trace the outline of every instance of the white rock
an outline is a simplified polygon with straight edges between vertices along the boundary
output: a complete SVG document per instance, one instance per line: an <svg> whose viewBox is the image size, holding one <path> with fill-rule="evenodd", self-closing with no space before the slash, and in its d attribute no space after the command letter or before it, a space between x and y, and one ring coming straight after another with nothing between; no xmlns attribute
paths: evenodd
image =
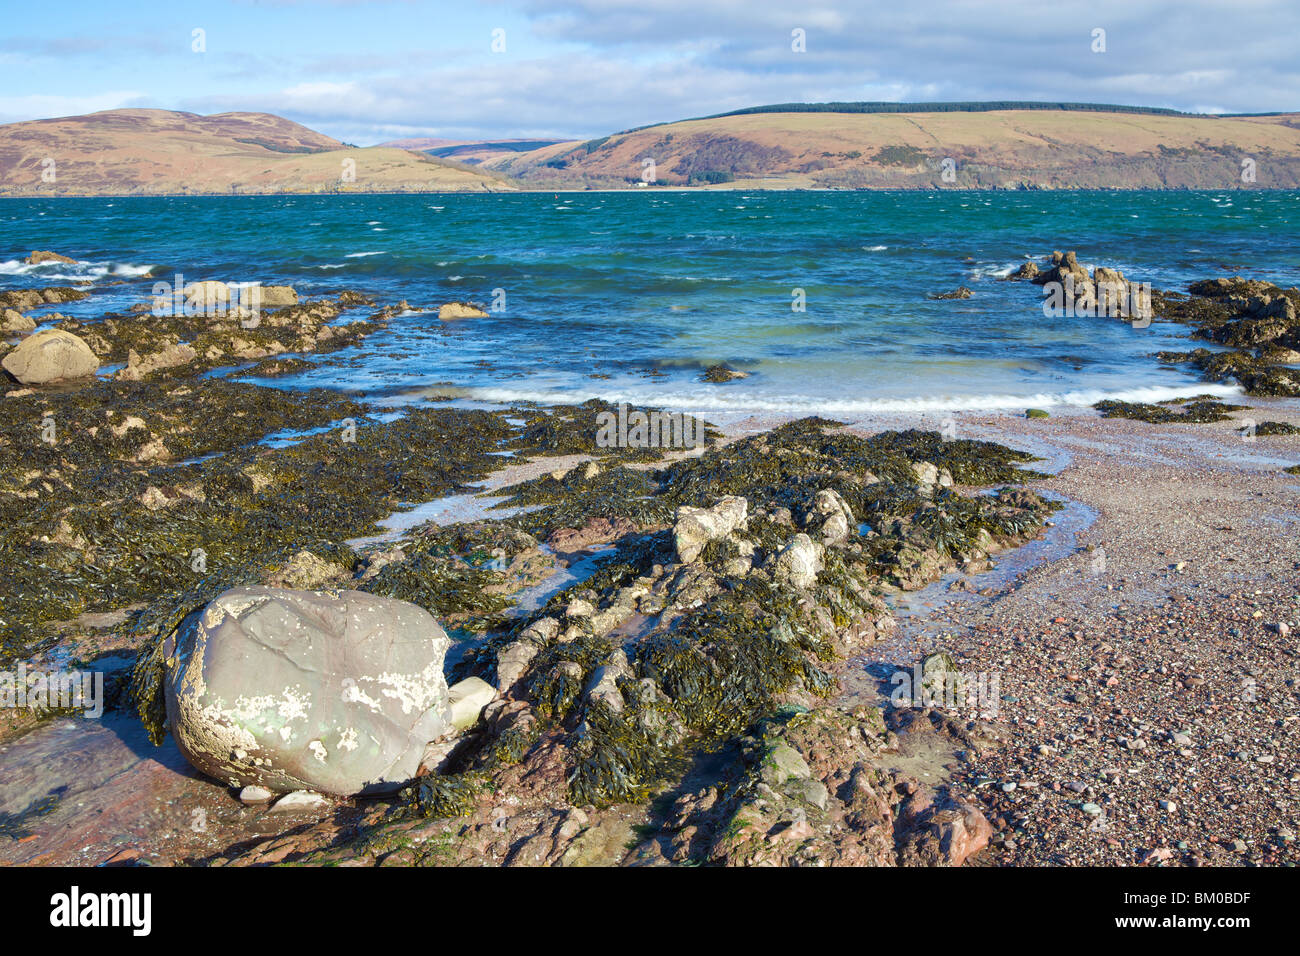
<svg viewBox="0 0 1300 956"><path fill-rule="evenodd" d="M821 560L822 546L815 543L805 533L798 533L792 537L775 559L775 574L778 579L783 580L798 588L805 589L815 586L818 573L823 569Z"/></svg>
<svg viewBox="0 0 1300 956"><path fill-rule="evenodd" d="M477 723L482 710L496 697L496 689L479 677L470 677L451 686L448 692L448 697L450 708L450 721L457 730L465 730Z"/></svg>
<svg viewBox="0 0 1300 956"><path fill-rule="evenodd" d="M732 532L746 527L748 503L746 498L735 496L726 496L709 508L679 507L676 512L673 531L675 545L679 561L686 564L696 559L709 542L724 537Z"/></svg>
<svg viewBox="0 0 1300 956"><path fill-rule="evenodd" d="M329 800L324 796L313 791L297 790L287 794L273 804L269 812L278 813L319 811L329 805Z"/></svg>

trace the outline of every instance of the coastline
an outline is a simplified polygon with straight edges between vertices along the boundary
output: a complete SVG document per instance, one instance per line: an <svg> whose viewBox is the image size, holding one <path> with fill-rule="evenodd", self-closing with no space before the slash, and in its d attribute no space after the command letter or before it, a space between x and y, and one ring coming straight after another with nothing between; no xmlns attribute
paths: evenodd
<svg viewBox="0 0 1300 956"><path fill-rule="evenodd" d="M977 573L953 593L975 598L899 616L898 634L847 657L836 707L852 708L885 684L869 668L886 657L951 652L964 670L1000 672L1002 712L972 736L967 719L931 709L898 734L900 747L876 757L880 765L926 784L942 783L980 808L992 825L991 842L966 865L1279 863L1296 860L1291 826L1298 787L1294 654L1271 627L1300 624L1290 546L1300 492L1300 480L1277 471L1277 459L1300 458L1300 442L1293 436L1244 441L1230 422L1168 426L1079 415L1035 421L1014 415L957 414L958 434L1036 450L1055 449L1050 476L1034 484L1096 511L1067 554L1034 567L991 595ZM119 771L99 797L119 804L107 820L79 815L76 827L59 812L26 819L32 842L8 843L8 862L191 862L225 863L430 861L488 864L559 862L649 864L670 862L680 831L647 815L648 806L539 807L522 780L509 833L530 833L538 858L519 852L500 858L491 807L468 819L395 821L389 808L366 801L335 804L323 815L284 819L238 804L223 787L196 775L171 746L134 755L126 747L142 747L137 724L99 757ZM39 756L53 783L60 777L49 725L2 746L7 764L30 767ZM1300 402L1250 400L1252 413L1300 424ZM733 422L725 440L769 432L782 418ZM586 456L533 461L511 479L579 465ZM202 835L186 833L185 821L201 809L211 828ZM1242 781L1275 793L1272 806L1252 799ZM1241 701L1242 678L1258 680L1257 700ZM863 433L904 423L884 419L853 426ZM71 783L91 765L62 762ZM132 834L132 853L113 850L122 833ZM1105 552L1105 571L1091 572L1099 547ZM626 849L629 834L654 832ZM1085 803L1103 810L1095 817L1080 809ZM14 783L2 805L11 814Z"/></svg>
<svg viewBox="0 0 1300 956"><path fill-rule="evenodd" d="M350 290L303 302L291 286L267 287L276 304L251 323L221 282L186 287L227 306L197 315L90 314L89 304L42 333L19 311L88 299L94 286L4 292L5 317L24 338L4 353L6 371L32 380L6 391L0 452L10 483L3 550L14 557L0 628L6 659L26 672L94 671L107 680L103 719L58 710L3 715L0 859L13 863L628 865L807 865L1276 864L1296 861L1291 807L1297 791L1294 640L1300 614L1294 546L1300 397L1246 397L1226 406L1194 387L1161 406L1099 401L1094 409L855 414L849 419L736 411L713 419L706 446L689 451L598 438L611 404L493 403L296 389L241 382L295 375L314 352L357 362L371 336L420 311ZM446 628L434 694L477 694L454 733L421 736L419 770L396 795L291 782L255 799L257 764L214 772L177 731L177 645L225 614L220 601L258 587L278 601L392 601ZM1160 354L1240 381L1239 390L1297 396L1291 352L1295 292L1235 278L1195 284L1192 296L1157 292L1161 314L1236 352ZM1117 272L1055 252L1047 274L1080 275L1079 302ZM41 335L68 343L52 385L32 353ZM274 703L242 664L228 693ZM485 321L487 311L456 302L442 309ZM717 387L744 374L715 365ZM1038 276L1032 261L1010 279Z"/></svg>

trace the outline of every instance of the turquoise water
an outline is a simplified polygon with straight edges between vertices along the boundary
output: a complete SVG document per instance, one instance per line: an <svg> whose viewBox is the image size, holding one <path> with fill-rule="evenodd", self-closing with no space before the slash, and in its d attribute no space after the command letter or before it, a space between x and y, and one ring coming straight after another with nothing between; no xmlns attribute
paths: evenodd
<svg viewBox="0 0 1300 956"><path fill-rule="evenodd" d="M98 294L86 302L58 307L64 313L124 310L145 297L154 281L217 279L293 285L307 295L356 288L389 302L435 307L454 298L492 304L495 290L504 290L504 310L483 318L443 324L429 313L404 315L356 349L319 358L317 368L277 386L325 385L385 396L438 393L479 401L625 399L681 410L764 411L850 415L877 411L1084 405L1108 396L1152 400L1231 387L1206 388L1183 371L1159 368L1154 351L1188 347L1183 326L1156 323L1144 330L1106 318L1043 318L1039 287L999 280L1026 259L1073 247L1085 263L1109 265L1158 288L1181 288L1194 279L1240 272L1290 286L1300 282L1300 193L658 192L629 193L43 200L0 200L0 286L14 287L93 278ZM749 379L716 386L699 382L700 369L719 361L753 373ZM33 248L52 249L83 260L77 265L22 266L20 258ZM965 284L976 293L970 300L932 301L925 296ZM794 289L805 290L806 312L791 311Z"/></svg>

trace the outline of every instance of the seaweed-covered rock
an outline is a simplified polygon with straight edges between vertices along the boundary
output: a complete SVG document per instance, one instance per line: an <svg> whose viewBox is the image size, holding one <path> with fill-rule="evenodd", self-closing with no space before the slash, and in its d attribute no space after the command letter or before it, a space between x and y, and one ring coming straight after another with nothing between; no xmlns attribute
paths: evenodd
<svg viewBox="0 0 1300 956"><path fill-rule="evenodd" d="M155 371L187 365L198 357L192 346L185 343L172 341L149 353L143 357L133 349L129 351L127 366L119 371L116 378L126 381L139 381Z"/></svg>
<svg viewBox="0 0 1300 956"><path fill-rule="evenodd" d="M823 548L805 534L799 533L792 537L782 550L776 555L774 569L776 578L800 589L813 588L817 582L817 575L823 568L822 560Z"/></svg>
<svg viewBox="0 0 1300 956"><path fill-rule="evenodd" d="M73 334L56 329L51 329L29 336L3 358L3 367L22 384L29 385L86 377L94 373L99 366L99 360L85 342Z"/></svg>
<svg viewBox="0 0 1300 956"><path fill-rule="evenodd" d="M88 297L89 293L84 290L70 287L49 287L41 289L25 289L0 291L0 308L7 308L23 311L27 311L48 304L57 304L81 300Z"/></svg>
<svg viewBox="0 0 1300 956"><path fill-rule="evenodd" d="M182 754L199 770L234 787L257 785L279 792L306 789L338 795L392 791L415 775L427 744L452 731L452 713L442 662L450 641L435 619L425 610L408 603L354 591L308 592L255 586L230 589L188 618L162 649L166 663L164 692L169 723Z"/></svg>
<svg viewBox="0 0 1300 956"><path fill-rule="evenodd" d="M681 505L677 510L673 530L674 541L678 558L683 564L695 560L709 542L725 537L734 531L746 527L748 500L738 496L726 496L707 509Z"/></svg>
<svg viewBox="0 0 1300 956"><path fill-rule="evenodd" d="M749 377L749 373L735 369L725 364L709 366L701 376L701 381L712 383L723 383Z"/></svg>
<svg viewBox="0 0 1300 956"><path fill-rule="evenodd" d="M856 529L856 524L851 508L840 494L832 489L821 489L815 497L812 509L805 520L805 526L816 531L824 544L836 544L844 542Z"/></svg>

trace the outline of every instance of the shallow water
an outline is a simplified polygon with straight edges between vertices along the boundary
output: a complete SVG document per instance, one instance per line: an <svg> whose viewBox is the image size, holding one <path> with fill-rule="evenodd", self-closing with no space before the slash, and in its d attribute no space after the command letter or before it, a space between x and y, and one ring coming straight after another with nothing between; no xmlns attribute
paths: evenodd
<svg viewBox="0 0 1300 956"><path fill-rule="evenodd" d="M1152 352L1187 346L1183 327L1159 323L1141 331L1111 318L1043 318L1039 287L999 280L1027 258L1075 247L1084 263L1105 263L1160 288L1179 288L1197 278L1242 272L1294 286L1300 278L1300 194L1292 192L1213 193L675 192L492 195L4 200L0 215L11 250L0 250L0 288L93 279L105 297L44 309L79 315L124 308L147 297L154 282L211 278L291 284L307 295L356 288L384 302L431 306L455 299L502 307L485 318L441 324L431 312L395 316L387 330L297 376L267 381L280 388L323 385L385 395L423 390L473 401L625 399L681 410L839 415L1090 404L1106 396L1155 401L1187 393L1189 374L1157 367ZM49 247L84 260L76 265L22 266L20 250ZM720 386L699 382L701 368L727 361L752 377ZM962 285L975 290L970 300L935 301L926 296ZM796 290L804 290L806 311L792 311ZM1197 384L1196 392L1234 392Z"/></svg>

